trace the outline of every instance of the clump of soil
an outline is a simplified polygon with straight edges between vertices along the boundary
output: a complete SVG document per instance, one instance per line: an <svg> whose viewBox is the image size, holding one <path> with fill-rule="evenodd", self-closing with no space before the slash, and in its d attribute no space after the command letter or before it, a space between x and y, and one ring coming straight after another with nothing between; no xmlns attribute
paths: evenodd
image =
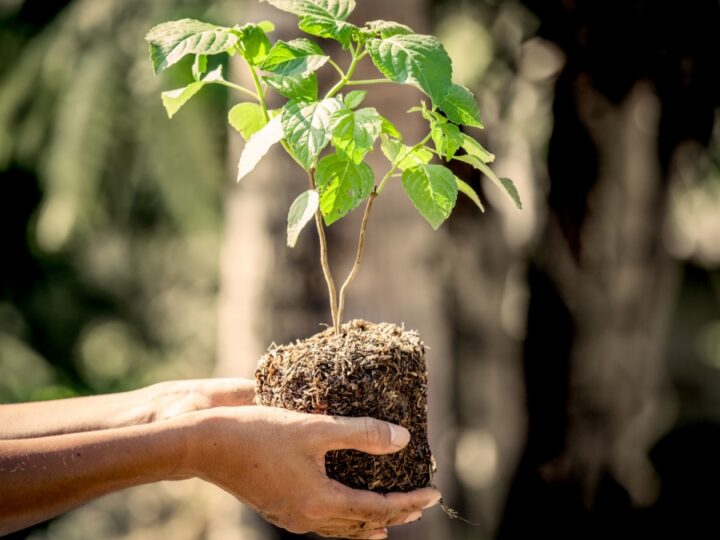
<svg viewBox="0 0 720 540"><path fill-rule="evenodd" d="M258 404L280 407L307 413L358 417L369 416L402 425L411 432L411 440L406 448L395 454L376 456L353 450L333 451L326 454L326 469L328 476L354 488L369 489L378 492L407 491L431 485L434 465L427 437L427 374L424 346L417 333L389 323L373 324L359 319L342 325L339 335L330 329L288 345L272 346L263 357L256 372Z"/></svg>

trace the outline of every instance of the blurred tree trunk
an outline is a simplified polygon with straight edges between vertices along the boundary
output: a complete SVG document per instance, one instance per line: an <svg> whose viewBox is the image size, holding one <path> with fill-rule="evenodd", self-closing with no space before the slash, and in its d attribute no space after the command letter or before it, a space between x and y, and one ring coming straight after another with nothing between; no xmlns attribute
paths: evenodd
<svg viewBox="0 0 720 540"><path fill-rule="evenodd" d="M219 333L219 374L252 377L258 359L271 342L282 343L309 336L323 329L320 324L331 324L327 292L320 268L317 236L314 227L306 227L295 249L287 249L285 237L287 211L293 199L306 188L306 177L281 150L274 149L241 185L229 188L226 208L227 220L222 258ZM451 403L446 397L449 359L440 274L442 267L435 264L442 242L422 220L397 185L389 185L374 207L368 230L368 244L360 273L349 293L346 320L354 318L405 323L407 327L418 329L429 346L431 444L438 457L441 485L449 480L450 456L443 454L444 446L439 442L446 433ZM418 115L406 115L405 111L417 102L419 92L388 85L374 87L365 104L376 107L394 121L409 140L418 139L423 126ZM391 3L359 3L352 20L359 22L375 19L401 20L421 32L427 27L425 2L418 0L398 0ZM343 282L355 253L360 215L355 211L349 218L327 230L331 264L336 282ZM297 34L296 20L264 4L253 3L243 8L242 20L279 20L275 38L289 39ZM445 538L446 517L435 510L420 522L392 533L397 538ZM258 528L257 538L292 538L297 536L259 524L258 518L246 514L238 519L244 532L248 523ZM372 163L379 175L387 171L387 165L378 151ZM234 177L239 151L233 146L227 175ZM364 62L358 71L359 79L374 76L370 62ZM336 75L324 69L325 85Z"/></svg>
<svg viewBox="0 0 720 540"><path fill-rule="evenodd" d="M665 371L664 347L670 312L677 290L677 265L665 251L662 238L676 153L686 139L708 144L718 92L712 68L717 47L711 46L718 15L717 3L577 2L539 2L525 1L541 18L540 36L555 42L566 55L567 63L557 83L554 107L554 128L549 147L549 217L531 261L528 279L531 292L525 358L529 421L527 446L511 494L500 537L509 538L546 534L556 538L609 538L627 531L632 506L653 504L659 487L647 453L673 421Z"/></svg>

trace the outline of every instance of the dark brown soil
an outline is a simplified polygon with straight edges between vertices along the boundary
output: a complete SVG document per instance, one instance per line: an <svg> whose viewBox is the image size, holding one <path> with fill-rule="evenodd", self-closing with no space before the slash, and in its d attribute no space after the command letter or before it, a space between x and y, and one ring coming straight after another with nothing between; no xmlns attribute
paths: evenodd
<svg viewBox="0 0 720 540"><path fill-rule="evenodd" d="M411 441L406 448L395 454L375 456L353 450L329 452L326 456L326 469L329 476L349 486L378 492L407 491L431 485L434 467L427 437L427 375L424 346L417 333L388 323L375 324L355 319L343 325L338 336L330 329L290 345L272 346L262 359L256 372L257 400L262 405L275 406L308 413L358 417L369 416L402 425L411 432Z"/></svg>

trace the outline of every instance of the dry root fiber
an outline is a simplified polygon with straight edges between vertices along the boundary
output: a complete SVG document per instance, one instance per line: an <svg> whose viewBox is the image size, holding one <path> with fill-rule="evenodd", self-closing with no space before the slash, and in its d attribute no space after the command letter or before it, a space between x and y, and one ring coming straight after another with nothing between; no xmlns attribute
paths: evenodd
<svg viewBox="0 0 720 540"><path fill-rule="evenodd" d="M358 417L369 416L402 425L411 432L411 443L397 454L375 456L353 450L329 452L326 456L326 469L329 476L349 486L378 492L407 491L431 485L434 468L427 437L427 375L424 346L417 333L388 323L375 324L355 319L343 325L339 334L330 329L290 345L272 346L262 359L256 372L257 400L262 405L281 407L308 413Z"/></svg>

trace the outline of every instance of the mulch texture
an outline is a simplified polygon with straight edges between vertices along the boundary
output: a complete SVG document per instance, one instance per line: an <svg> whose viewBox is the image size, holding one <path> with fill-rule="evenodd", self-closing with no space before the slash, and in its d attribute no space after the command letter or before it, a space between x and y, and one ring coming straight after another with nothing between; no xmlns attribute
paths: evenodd
<svg viewBox="0 0 720 540"><path fill-rule="evenodd" d="M375 324L360 320L354 320L342 325L339 335L330 329L291 344L271 347L261 360L256 372L257 403L308 413L356 417L369 416L402 425L411 432L411 441L406 448L395 454L376 456L353 450L331 451L326 456L327 475L353 488L368 489L378 492L407 491L431 485L435 467L427 439L427 372L424 346L417 333L389 323Z"/></svg>

